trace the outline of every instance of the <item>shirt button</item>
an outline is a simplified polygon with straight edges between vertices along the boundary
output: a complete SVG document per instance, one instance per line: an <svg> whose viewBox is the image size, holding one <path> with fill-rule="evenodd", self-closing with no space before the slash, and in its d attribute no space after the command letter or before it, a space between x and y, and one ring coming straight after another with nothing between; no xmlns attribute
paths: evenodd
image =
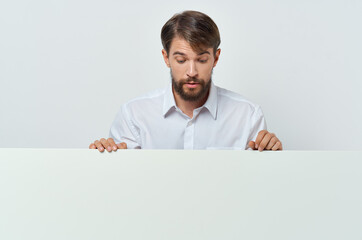
<svg viewBox="0 0 362 240"><path fill-rule="evenodd" d="M187 127L191 126L192 125L192 121L190 121L187 123Z"/></svg>

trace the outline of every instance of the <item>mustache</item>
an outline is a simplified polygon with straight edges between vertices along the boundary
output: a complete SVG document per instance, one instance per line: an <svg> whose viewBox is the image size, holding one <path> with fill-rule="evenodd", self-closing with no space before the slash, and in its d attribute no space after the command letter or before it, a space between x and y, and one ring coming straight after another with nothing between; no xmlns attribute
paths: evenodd
<svg viewBox="0 0 362 240"><path fill-rule="evenodd" d="M191 83L197 83L201 84L204 83L204 80L196 78L189 78L185 79L183 79L180 81L184 84Z"/></svg>

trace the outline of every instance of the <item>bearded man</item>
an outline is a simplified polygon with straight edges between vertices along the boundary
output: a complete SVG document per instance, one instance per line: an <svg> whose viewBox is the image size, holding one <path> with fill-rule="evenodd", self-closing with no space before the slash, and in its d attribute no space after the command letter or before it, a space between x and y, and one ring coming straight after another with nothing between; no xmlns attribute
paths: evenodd
<svg viewBox="0 0 362 240"><path fill-rule="evenodd" d="M212 19L204 13L193 11L185 11L175 15L165 23L161 31L162 48L162 55L167 66L170 70L171 76L171 82L168 86L132 100L122 105L111 127L108 139L103 138L90 144L89 149L97 149L102 153L105 149L109 152L127 148L136 149L249 149L262 151L267 150L282 150L282 143L274 134L267 131L264 117L261 108L238 94L214 85L212 81L212 72L220 57L220 37L218 28Z"/></svg>

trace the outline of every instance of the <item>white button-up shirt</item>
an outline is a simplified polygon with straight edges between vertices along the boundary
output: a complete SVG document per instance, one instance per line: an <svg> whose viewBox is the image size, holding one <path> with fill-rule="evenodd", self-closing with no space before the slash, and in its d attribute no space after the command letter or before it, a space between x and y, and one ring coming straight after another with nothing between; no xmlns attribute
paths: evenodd
<svg viewBox="0 0 362 240"><path fill-rule="evenodd" d="M129 148L156 149L247 149L249 141L256 139L258 132L266 128L266 123L261 108L238 94L216 86L212 82L208 98L204 105L194 110L192 118L183 113L176 105L172 90L171 82L166 88L154 91L146 95L134 99L122 105L111 127L109 137L114 139L116 143L125 142Z"/></svg>

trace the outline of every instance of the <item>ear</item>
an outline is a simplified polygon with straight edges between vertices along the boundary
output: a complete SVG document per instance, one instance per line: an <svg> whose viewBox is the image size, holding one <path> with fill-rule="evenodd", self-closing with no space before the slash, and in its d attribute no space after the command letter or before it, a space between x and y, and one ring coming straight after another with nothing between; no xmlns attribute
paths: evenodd
<svg viewBox="0 0 362 240"><path fill-rule="evenodd" d="M221 49L220 48L218 49L217 50L215 54L215 57L213 67L215 67L219 59L220 53L221 53Z"/></svg>
<svg viewBox="0 0 362 240"><path fill-rule="evenodd" d="M170 69L170 65L168 57L166 50L162 49L162 54L165 62L168 68L169 67Z"/></svg>

